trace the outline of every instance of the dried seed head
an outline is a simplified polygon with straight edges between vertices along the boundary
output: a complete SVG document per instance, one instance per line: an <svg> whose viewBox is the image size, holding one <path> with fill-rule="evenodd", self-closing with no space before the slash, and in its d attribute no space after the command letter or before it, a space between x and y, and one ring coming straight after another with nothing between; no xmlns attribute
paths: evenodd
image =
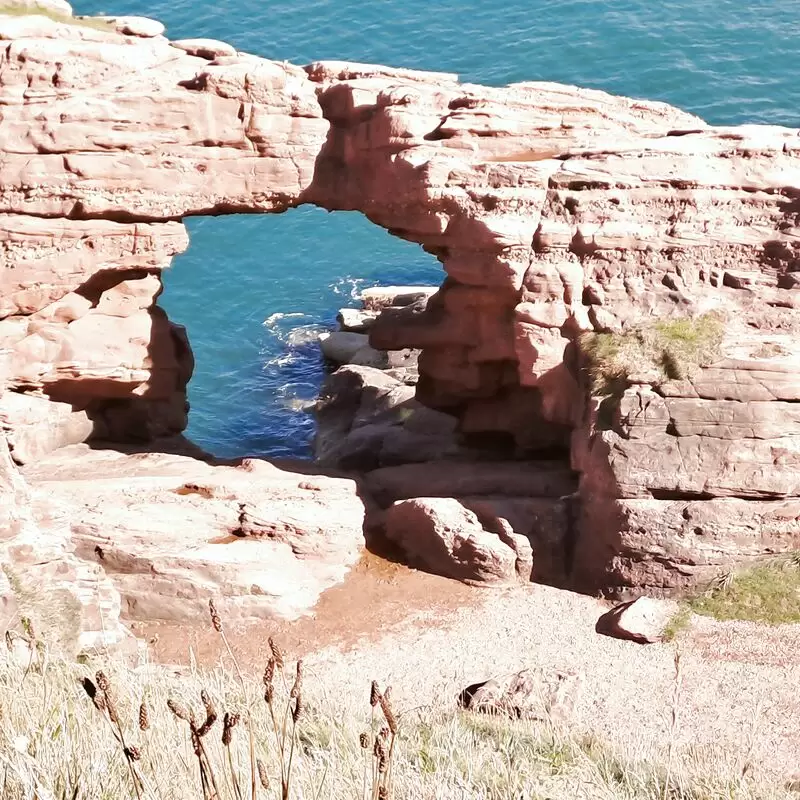
<svg viewBox="0 0 800 800"><path fill-rule="evenodd" d="M206 711L208 717L214 716L215 718L217 715L210 697L207 691L204 688L201 692L201 700Z"/></svg>
<svg viewBox="0 0 800 800"><path fill-rule="evenodd" d="M380 737L376 737L373 748L373 754L376 759L380 760L385 759L386 755L385 747L383 742Z"/></svg>
<svg viewBox="0 0 800 800"><path fill-rule="evenodd" d="M263 682L265 686L270 686L273 684L275 668L275 659L271 657L268 661L265 670L263 678Z"/></svg>
<svg viewBox="0 0 800 800"><path fill-rule="evenodd" d="M370 704L373 708L379 704L381 694L379 690L377 681L373 680L371 684L370 695Z"/></svg>
<svg viewBox="0 0 800 800"><path fill-rule="evenodd" d="M127 746L124 751L127 758L131 761L139 761L141 758L141 753L139 748L135 746Z"/></svg>
<svg viewBox="0 0 800 800"><path fill-rule="evenodd" d="M107 691L104 694L105 705L105 709L110 721L113 723L118 723L119 719L115 705L113 699Z"/></svg>
<svg viewBox="0 0 800 800"><path fill-rule="evenodd" d="M384 726L380 730L378 735L382 741L386 742L389 738L390 732L389 728Z"/></svg>
<svg viewBox="0 0 800 800"><path fill-rule="evenodd" d="M390 704L385 695L381 695L379 701L385 719L392 734L397 734L397 722Z"/></svg>
<svg viewBox="0 0 800 800"><path fill-rule="evenodd" d="M267 705L271 705L273 701L274 695L274 688L271 684L265 687L264 699Z"/></svg>
<svg viewBox="0 0 800 800"><path fill-rule="evenodd" d="M103 692L107 692L110 686L110 684L104 672L98 671L95 676L97 683L98 688Z"/></svg>
<svg viewBox="0 0 800 800"><path fill-rule="evenodd" d="M5 643L8 650L11 651L13 648L13 638L12 634L10 630L6 630L5 635Z"/></svg>
<svg viewBox="0 0 800 800"><path fill-rule="evenodd" d="M292 711L292 719L296 724L303 714L305 706L301 695L298 694L295 701L295 705Z"/></svg>
<svg viewBox="0 0 800 800"><path fill-rule="evenodd" d="M209 599L209 608L212 626L216 632L221 633L222 631L222 623L213 600L214 599Z"/></svg>
<svg viewBox="0 0 800 800"><path fill-rule="evenodd" d="M378 794L378 800L388 800L388 791L387 786L383 785L379 787Z"/></svg>
<svg viewBox="0 0 800 800"><path fill-rule="evenodd" d="M283 654L278 646L272 637L269 637L268 642L275 664L278 669L284 669L284 659Z"/></svg>
<svg viewBox="0 0 800 800"><path fill-rule="evenodd" d="M386 772L387 766L387 760L385 756L378 759L378 772L382 774Z"/></svg>
<svg viewBox="0 0 800 800"><path fill-rule="evenodd" d="M192 726L191 735L191 740L193 747L194 752L197 757L200 758L202 753L202 745L199 736Z"/></svg>
<svg viewBox="0 0 800 800"><path fill-rule="evenodd" d="M87 677L82 680L82 685L86 693L93 703L97 710L103 713L106 711L106 705L104 693L100 692L90 678Z"/></svg>
<svg viewBox="0 0 800 800"><path fill-rule="evenodd" d="M150 726L149 713L148 707L145 701L142 701L139 708L138 721L139 730L144 731L148 730Z"/></svg>
<svg viewBox="0 0 800 800"><path fill-rule="evenodd" d="M300 696L302 688L303 674L303 664L302 660L298 660L296 667L296 675L294 683L290 693L290 698L295 698Z"/></svg>
<svg viewBox="0 0 800 800"><path fill-rule="evenodd" d="M270 786L270 782L267 773L266 769L262 761L259 759L257 762L257 767L259 778L260 784L264 790L269 790Z"/></svg>
<svg viewBox="0 0 800 800"><path fill-rule="evenodd" d="M365 732L361 732L359 739L360 745L362 749L368 749L370 745L370 736Z"/></svg>
<svg viewBox="0 0 800 800"><path fill-rule="evenodd" d="M229 746L232 740L232 730L239 723L240 719L239 714L232 714L225 712L223 719L223 728L222 741L225 746Z"/></svg>
<svg viewBox="0 0 800 800"><path fill-rule="evenodd" d="M167 705L170 711L178 718L189 723L192 720L189 712L185 705L171 698L167 700Z"/></svg>
<svg viewBox="0 0 800 800"><path fill-rule="evenodd" d="M201 738L205 737L209 732L217 720L216 714L207 716L205 720L200 727L196 731L197 736Z"/></svg>

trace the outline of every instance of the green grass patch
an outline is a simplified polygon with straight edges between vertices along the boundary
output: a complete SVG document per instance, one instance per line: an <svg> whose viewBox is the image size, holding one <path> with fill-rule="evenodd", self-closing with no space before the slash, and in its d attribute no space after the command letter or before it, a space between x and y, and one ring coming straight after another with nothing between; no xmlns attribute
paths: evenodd
<svg viewBox="0 0 800 800"><path fill-rule="evenodd" d="M662 636L663 641L668 642L673 642L684 632L690 627L692 613L692 609L686 605L681 605L680 607L668 622L663 631Z"/></svg>
<svg viewBox="0 0 800 800"><path fill-rule="evenodd" d="M586 360L586 366L594 393L602 395L618 394L626 386L631 375L656 372L659 382L689 378L700 367L713 361L720 356L724 329L722 317L709 313L697 317L659 321L642 325L620 333L590 333L582 336L579 343Z"/></svg>
<svg viewBox="0 0 800 800"><path fill-rule="evenodd" d="M777 563L767 564L724 576L703 595L689 601L690 609L700 615L710 616L719 620L741 620L766 623L773 625L788 623L800 623L800 567L796 556Z"/></svg>

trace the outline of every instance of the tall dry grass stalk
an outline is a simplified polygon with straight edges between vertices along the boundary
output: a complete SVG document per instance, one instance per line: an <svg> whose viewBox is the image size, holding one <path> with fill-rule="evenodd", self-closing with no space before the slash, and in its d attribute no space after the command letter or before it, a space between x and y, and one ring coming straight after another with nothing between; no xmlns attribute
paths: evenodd
<svg viewBox="0 0 800 800"><path fill-rule="evenodd" d="M225 658L222 667L208 673L190 669L176 672L146 664L133 669L107 656L83 666L51 657L31 661L25 652L0 656L0 799L5 800L250 800L254 791L258 800L507 800L511 798L568 800L788 800L797 796L760 778L757 764L743 771L741 761L717 750L688 757L678 745L683 668L677 659L669 751L665 757L658 747L618 752L580 728L458 711L453 700L401 715L391 692L373 682L367 699L363 692L340 685L324 690L312 667L290 659L273 639L261 682L250 680ZM223 621L214 608L211 624L225 634Z"/></svg>
<svg viewBox="0 0 800 800"><path fill-rule="evenodd" d="M679 728L679 716L683 675L682 670L681 655L679 650L676 646L674 657L674 675L670 711L670 720L667 761L663 791L663 800L669 800L677 737Z"/></svg>

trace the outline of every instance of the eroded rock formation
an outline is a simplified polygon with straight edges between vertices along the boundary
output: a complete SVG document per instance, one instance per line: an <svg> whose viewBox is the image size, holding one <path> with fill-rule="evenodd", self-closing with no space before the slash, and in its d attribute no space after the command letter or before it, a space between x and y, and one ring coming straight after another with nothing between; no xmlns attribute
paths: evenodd
<svg viewBox="0 0 800 800"><path fill-rule="evenodd" d="M304 203L358 211L396 235L420 244L441 261L446 277L437 295L380 318L370 329L371 343L381 349L421 348L417 401L455 416L461 434L503 442L507 457L569 457L581 483L564 547L569 550L569 582L596 590L640 585L654 591L693 584L734 559L796 546L800 540L800 433L794 409L800 397L800 316L800 137L796 130L761 126L718 128L668 106L543 82L498 89L460 84L455 76L328 61L301 67L262 59L207 40L169 43L152 25L114 23L103 29L36 16L0 16L0 260L0 416L14 460L32 465L56 448L92 437L118 442L151 439L183 430L192 357L185 335L157 306L161 272L188 243L181 219L189 215L282 211ZM711 310L724 315L724 338L716 362L680 381L630 375L611 424L601 419L581 371L575 341L586 332L617 332L654 318L692 317Z"/></svg>

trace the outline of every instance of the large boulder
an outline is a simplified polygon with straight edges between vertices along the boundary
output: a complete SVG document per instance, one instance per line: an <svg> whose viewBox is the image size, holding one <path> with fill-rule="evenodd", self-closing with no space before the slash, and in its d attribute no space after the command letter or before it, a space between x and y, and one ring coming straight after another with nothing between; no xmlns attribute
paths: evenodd
<svg viewBox="0 0 800 800"><path fill-rule="evenodd" d="M217 597L231 619L294 618L310 611L323 591L341 581L362 552L365 510L354 479L293 472L256 459L245 460L235 466L213 466L192 456L162 453L132 454L76 446L64 449L26 469L34 509L65 521L70 543L78 559L104 576L119 595L123 620L204 620L209 597Z"/></svg>
<svg viewBox="0 0 800 800"><path fill-rule="evenodd" d="M344 331L334 331L320 334L319 339L322 352L325 358L338 365L349 363L358 352L368 346L368 338L367 334Z"/></svg>
<svg viewBox="0 0 800 800"><path fill-rule="evenodd" d="M467 509L457 499L420 497L395 503L385 513L383 522L386 536L403 550L411 562L435 573L473 584L501 584L530 579L532 564L532 551L528 539L500 525L490 531L484 528L477 514Z"/></svg>

